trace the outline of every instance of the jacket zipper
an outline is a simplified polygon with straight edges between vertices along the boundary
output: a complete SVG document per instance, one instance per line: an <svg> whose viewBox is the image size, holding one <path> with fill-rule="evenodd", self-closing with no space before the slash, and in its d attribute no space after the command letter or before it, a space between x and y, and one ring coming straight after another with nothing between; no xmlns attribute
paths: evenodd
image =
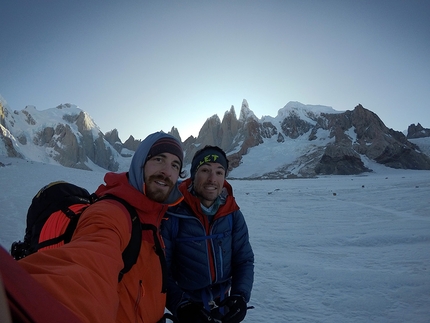
<svg viewBox="0 0 430 323"><path fill-rule="evenodd" d="M219 241L218 246L218 251L220 264L220 268L221 272L220 273L220 277L223 277L224 275L224 260L222 248L222 241ZM218 279L218 277L216 277L216 282Z"/></svg>

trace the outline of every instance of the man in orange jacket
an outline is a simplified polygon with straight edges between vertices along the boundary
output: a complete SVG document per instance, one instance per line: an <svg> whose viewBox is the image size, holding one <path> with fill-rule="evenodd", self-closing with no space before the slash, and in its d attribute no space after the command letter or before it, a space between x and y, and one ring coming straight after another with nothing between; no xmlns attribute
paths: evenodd
<svg viewBox="0 0 430 323"><path fill-rule="evenodd" d="M118 283L118 274L123 267L122 253L130 241L131 233L131 222L129 213L123 204L113 199L103 199L89 206L81 216L71 242L55 249L43 250L20 260L19 264L50 293L84 322L93 323L135 322L154 323L159 322L163 317L165 305L165 295L162 291L162 270L159 257L154 249L155 241L153 235L143 230L140 253L136 263L127 274ZM161 220L168 207L179 203L183 198L177 186L177 181L181 174L183 159L183 152L180 142L172 136L159 132L148 136L140 145L134 155L128 173L107 173L104 178L105 184L99 186L96 192L98 196L110 194L126 200L137 212L141 223L153 225L159 229Z"/></svg>

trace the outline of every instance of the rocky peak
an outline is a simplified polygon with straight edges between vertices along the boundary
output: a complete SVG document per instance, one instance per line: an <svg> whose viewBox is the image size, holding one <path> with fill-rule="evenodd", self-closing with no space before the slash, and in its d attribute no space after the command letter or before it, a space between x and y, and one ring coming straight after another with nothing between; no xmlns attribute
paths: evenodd
<svg viewBox="0 0 430 323"><path fill-rule="evenodd" d="M220 127L221 139L220 147L224 147L227 151L231 150L234 143L234 139L236 136L240 127L240 122L237 120L235 111L234 106L231 106L230 110L225 113Z"/></svg>
<svg viewBox="0 0 430 323"><path fill-rule="evenodd" d="M121 153L122 147L122 143L119 137L119 134L117 129L114 129L105 133L104 137L114 148L118 153Z"/></svg>
<svg viewBox="0 0 430 323"><path fill-rule="evenodd" d="M7 111L7 109L5 107L6 103L7 104L5 100L0 96L0 125L4 127L5 127L5 119Z"/></svg>
<svg viewBox="0 0 430 323"><path fill-rule="evenodd" d="M72 114L74 113L69 114L65 114L63 118L71 123L76 123L77 127L80 132L92 132L96 127L96 126L91 118L86 112L82 111L81 111L77 114Z"/></svg>
<svg viewBox="0 0 430 323"><path fill-rule="evenodd" d="M426 137L430 137L430 129L426 128L423 128L421 124L420 123L416 124L418 125L412 124L408 127L407 136L408 139L422 138Z"/></svg>
<svg viewBox="0 0 430 323"><path fill-rule="evenodd" d="M138 147L141 142L141 140L139 140L135 139L131 134L130 137L124 142L123 147L124 148L125 148L132 151L136 151Z"/></svg>
<svg viewBox="0 0 430 323"><path fill-rule="evenodd" d="M244 99L242 103L239 120L241 122L246 122L247 120L252 119L257 120L256 116L255 115L249 108L248 102Z"/></svg>
<svg viewBox="0 0 430 323"><path fill-rule="evenodd" d="M199 132L198 139L199 137L199 142L202 146L209 145L215 145L220 146L221 144L221 137L220 128L221 122L218 116L219 115L213 115L212 117L208 118L204 124Z"/></svg>
<svg viewBox="0 0 430 323"><path fill-rule="evenodd" d="M184 164L190 163L194 155L198 150L207 145L217 146L221 146L222 138L221 125L221 121L217 115L213 115L213 116L207 119L200 130L197 138L190 136L183 144L183 148L185 152Z"/></svg>
<svg viewBox="0 0 430 323"><path fill-rule="evenodd" d="M121 139L120 141L118 130L116 128L112 130L105 133L105 139L111 144L113 144L119 142L121 143Z"/></svg>
<svg viewBox="0 0 430 323"><path fill-rule="evenodd" d="M351 146L356 153L355 157L360 159L360 155L364 155L377 162L393 168L430 169L430 158L420 152L417 146L407 140L407 138L400 132L388 129L379 117L373 112L358 105L354 110L339 114L323 115L329 120L328 125L332 135L335 137L335 142L337 146L342 147ZM355 134L355 138L350 137L349 130L353 130ZM349 153L344 156L349 159L355 155ZM322 161L327 160L323 156Z"/></svg>
<svg viewBox="0 0 430 323"><path fill-rule="evenodd" d="M178 129L176 127L172 127L170 131L167 133L169 134L176 138L177 139L181 142L182 142Z"/></svg>
<svg viewBox="0 0 430 323"><path fill-rule="evenodd" d="M360 103L355 108L350 115L352 124L354 126L359 137L367 140L371 140L377 138L382 133L388 132L388 129L382 121L376 114L369 110L364 108Z"/></svg>

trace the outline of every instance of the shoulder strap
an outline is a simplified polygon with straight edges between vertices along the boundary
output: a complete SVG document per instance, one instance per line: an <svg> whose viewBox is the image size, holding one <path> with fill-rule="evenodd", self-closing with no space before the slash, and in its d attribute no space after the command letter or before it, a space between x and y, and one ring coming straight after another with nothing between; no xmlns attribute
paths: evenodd
<svg viewBox="0 0 430 323"><path fill-rule="evenodd" d="M142 230L148 230L152 231L155 245L155 251L158 256L159 257L162 271L162 288L161 292L166 294L167 288L167 265L163 248L162 248L160 240L158 236L158 229L155 225L151 224L141 223L141 226Z"/></svg>
<svg viewBox="0 0 430 323"><path fill-rule="evenodd" d="M123 199L111 194L107 194L97 199L99 200L106 199L111 199L119 202L124 205L128 211L130 216L132 225L131 238L129 243L123 252L122 256L124 264L124 267L119 273L118 281L121 281L124 274L128 272L137 261L139 254L141 245L142 235L142 230L140 221L136 210L128 202Z"/></svg>
<svg viewBox="0 0 430 323"><path fill-rule="evenodd" d="M37 244L37 250L44 248L51 245L59 243L63 241L64 241L65 244L69 242L70 242L77 225L79 219L79 215L69 219L71 220L70 221L64 233L56 237L46 240Z"/></svg>

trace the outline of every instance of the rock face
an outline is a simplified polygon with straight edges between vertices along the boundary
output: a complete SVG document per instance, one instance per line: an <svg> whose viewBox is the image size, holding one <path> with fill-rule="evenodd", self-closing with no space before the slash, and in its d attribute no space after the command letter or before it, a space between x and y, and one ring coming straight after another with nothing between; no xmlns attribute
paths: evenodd
<svg viewBox="0 0 430 323"><path fill-rule="evenodd" d="M423 128L419 122L417 125L412 124L408 127L407 138L409 139L422 138L426 137L430 137L430 129Z"/></svg>
<svg viewBox="0 0 430 323"><path fill-rule="evenodd" d="M23 158L23 157L14 147L12 139L13 137L7 129L1 125L0 126L0 142L2 142L4 146L6 154L9 157L14 157Z"/></svg>
<svg viewBox="0 0 430 323"><path fill-rule="evenodd" d="M123 147L124 148L128 149L132 151L136 151L138 147L141 142L141 140L137 140L132 136L131 136L124 142Z"/></svg>
<svg viewBox="0 0 430 323"><path fill-rule="evenodd" d="M7 109L4 108L6 107L4 107L2 102L0 100L0 126L6 127L5 126L5 114L7 113Z"/></svg>
<svg viewBox="0 0 430 323"><path fill-rule="evenodd" d="M9 111L5 108L3 104L0 99L0 142L4 147L5 154L9 157L14 157L23 158L23 156L16 150L14 146L13 141L15 139L8 129L6 127L6 123L5 121L9 113Z"/></svg>
<svg viewBox="0 0 430 323"><path fill-rule="evenodd" d="M68 104L62 104L53 109L39 111L28 105L24 110L11 113L3 107L4 115L2 129L2 141L6 149L8 156L20 156L24 158L32 158L37 161L46 162L53 161L63 166L87 170L92 169L89 165L94 164L107 170L112 171L118 171L117 153L104 137L87 114L75 106Z"/></svg>
<svg viewBox="0 0 430 323"><path fill-rule="evenodd" d="M333 144L327 145L323 155L315 167L315 174L323 174L327 175L331 174L336 175L346 175L359 174L364 172L368 172L371 170L366 168L360 158L359 154L355 151L349 146L345 145L341 145L337 146Z"/></svg>
<svg viewBox="0 0 430 323"><path fill-rule="evenodd" d="M363 157L393 168L418 169L430 169L430 157L424 154L400 132L387 128L377 115L360 105L355 106L354 110L341 113L317 113L300 104L296 107L280 110L277 118L269 118L257 119L244 99L241 109L240 118L236 120L233 106L224 116L221 122L216 115L206 121L197 138L191 137L185 141L186 161L190 162L197 147L202 147L207 144L220 146L227 152L230 163L230 170L240 166L244 157L251 148L264 144L267 139L276 138L276 142L280 145L288 141L305 140L309 148L291 164L286 164L278 169L266 173L259 177L268 178L310 177L320 174L357 174L372 171L364 165ZM318 142L322 140L321 133L328 133L328 143L319 147ZM295 173L291 171L293 164L302 165L300 171Z"/></svg>
<svg viewBox="0 0 430 323"><path fill-rule="evenodd" d="M119 137L119 135L117 129L113 129L113 130L106 133L105 134L104 136L107 142L113 146L115 150L119 153L121 153L122 147L123 146Z"/></svg>
<svg viewBox="0 0 430 323"><path fill-rule="evenodd" d="M329 157L337 156L338 163L343 163L343 160L350 160L355 166L350 170L350 174L366 171L365 166L359 163L360 155L366 156L370 159L393 168L418 169L430 169L429 157L419 152L419 148L408 140L401 132L395 131L386 127L376 114L359 105L352 111L348 111L341 114L323 115L328 121L328 127L335 138L335 148L331 145L326 147L326 151L323 157L320 161L321 166L326 163L332 164L334 159ZM349 129L354 129L356 136L354 143L345 131ZM317 170L325 168L318 167Z"/></svg>
<svg viewBox="0 0 430 323"><path fill-rule="evenodd" d="M303 105L297 102L291 102L278 111L277 117L264 116L259 120L249 108L248 103L244 99L238 119L233 105L224 115L222 120L216 115L207 119L196 138L191 136L182 143L185 155L184 165L189 165L196 151L207 145L219 146L226 151L230 162L230 171L238 169L244 164L259 165L252 174L242 175L238 178L281 178L312 177L320 174L329 175L358 174L371 171L366 165L369 160L394 168L421 169L430 169L430 157L421 151L419 147L407 139L429 137L430 131L419 124L409 126L407 138L400 132L387 128L377 115L358 104L352 111L339 112L328 107ZM70 104L63 104L53 109L39 111L30 105L23 110L10 112L5 101L0 100L0 154L46 162L54 162L64 166L90 170L96 165L110 171L117 171L120 165L127 165L141 141L131 136L122 144L116 128L103 135L87 113ZM169 133L182 141L177 128L172 127ZM266 169L274 160L278 161L277 165ZM258 164L261 157L268 162ZM260 153L255 156L256 148Z"/></svg>

